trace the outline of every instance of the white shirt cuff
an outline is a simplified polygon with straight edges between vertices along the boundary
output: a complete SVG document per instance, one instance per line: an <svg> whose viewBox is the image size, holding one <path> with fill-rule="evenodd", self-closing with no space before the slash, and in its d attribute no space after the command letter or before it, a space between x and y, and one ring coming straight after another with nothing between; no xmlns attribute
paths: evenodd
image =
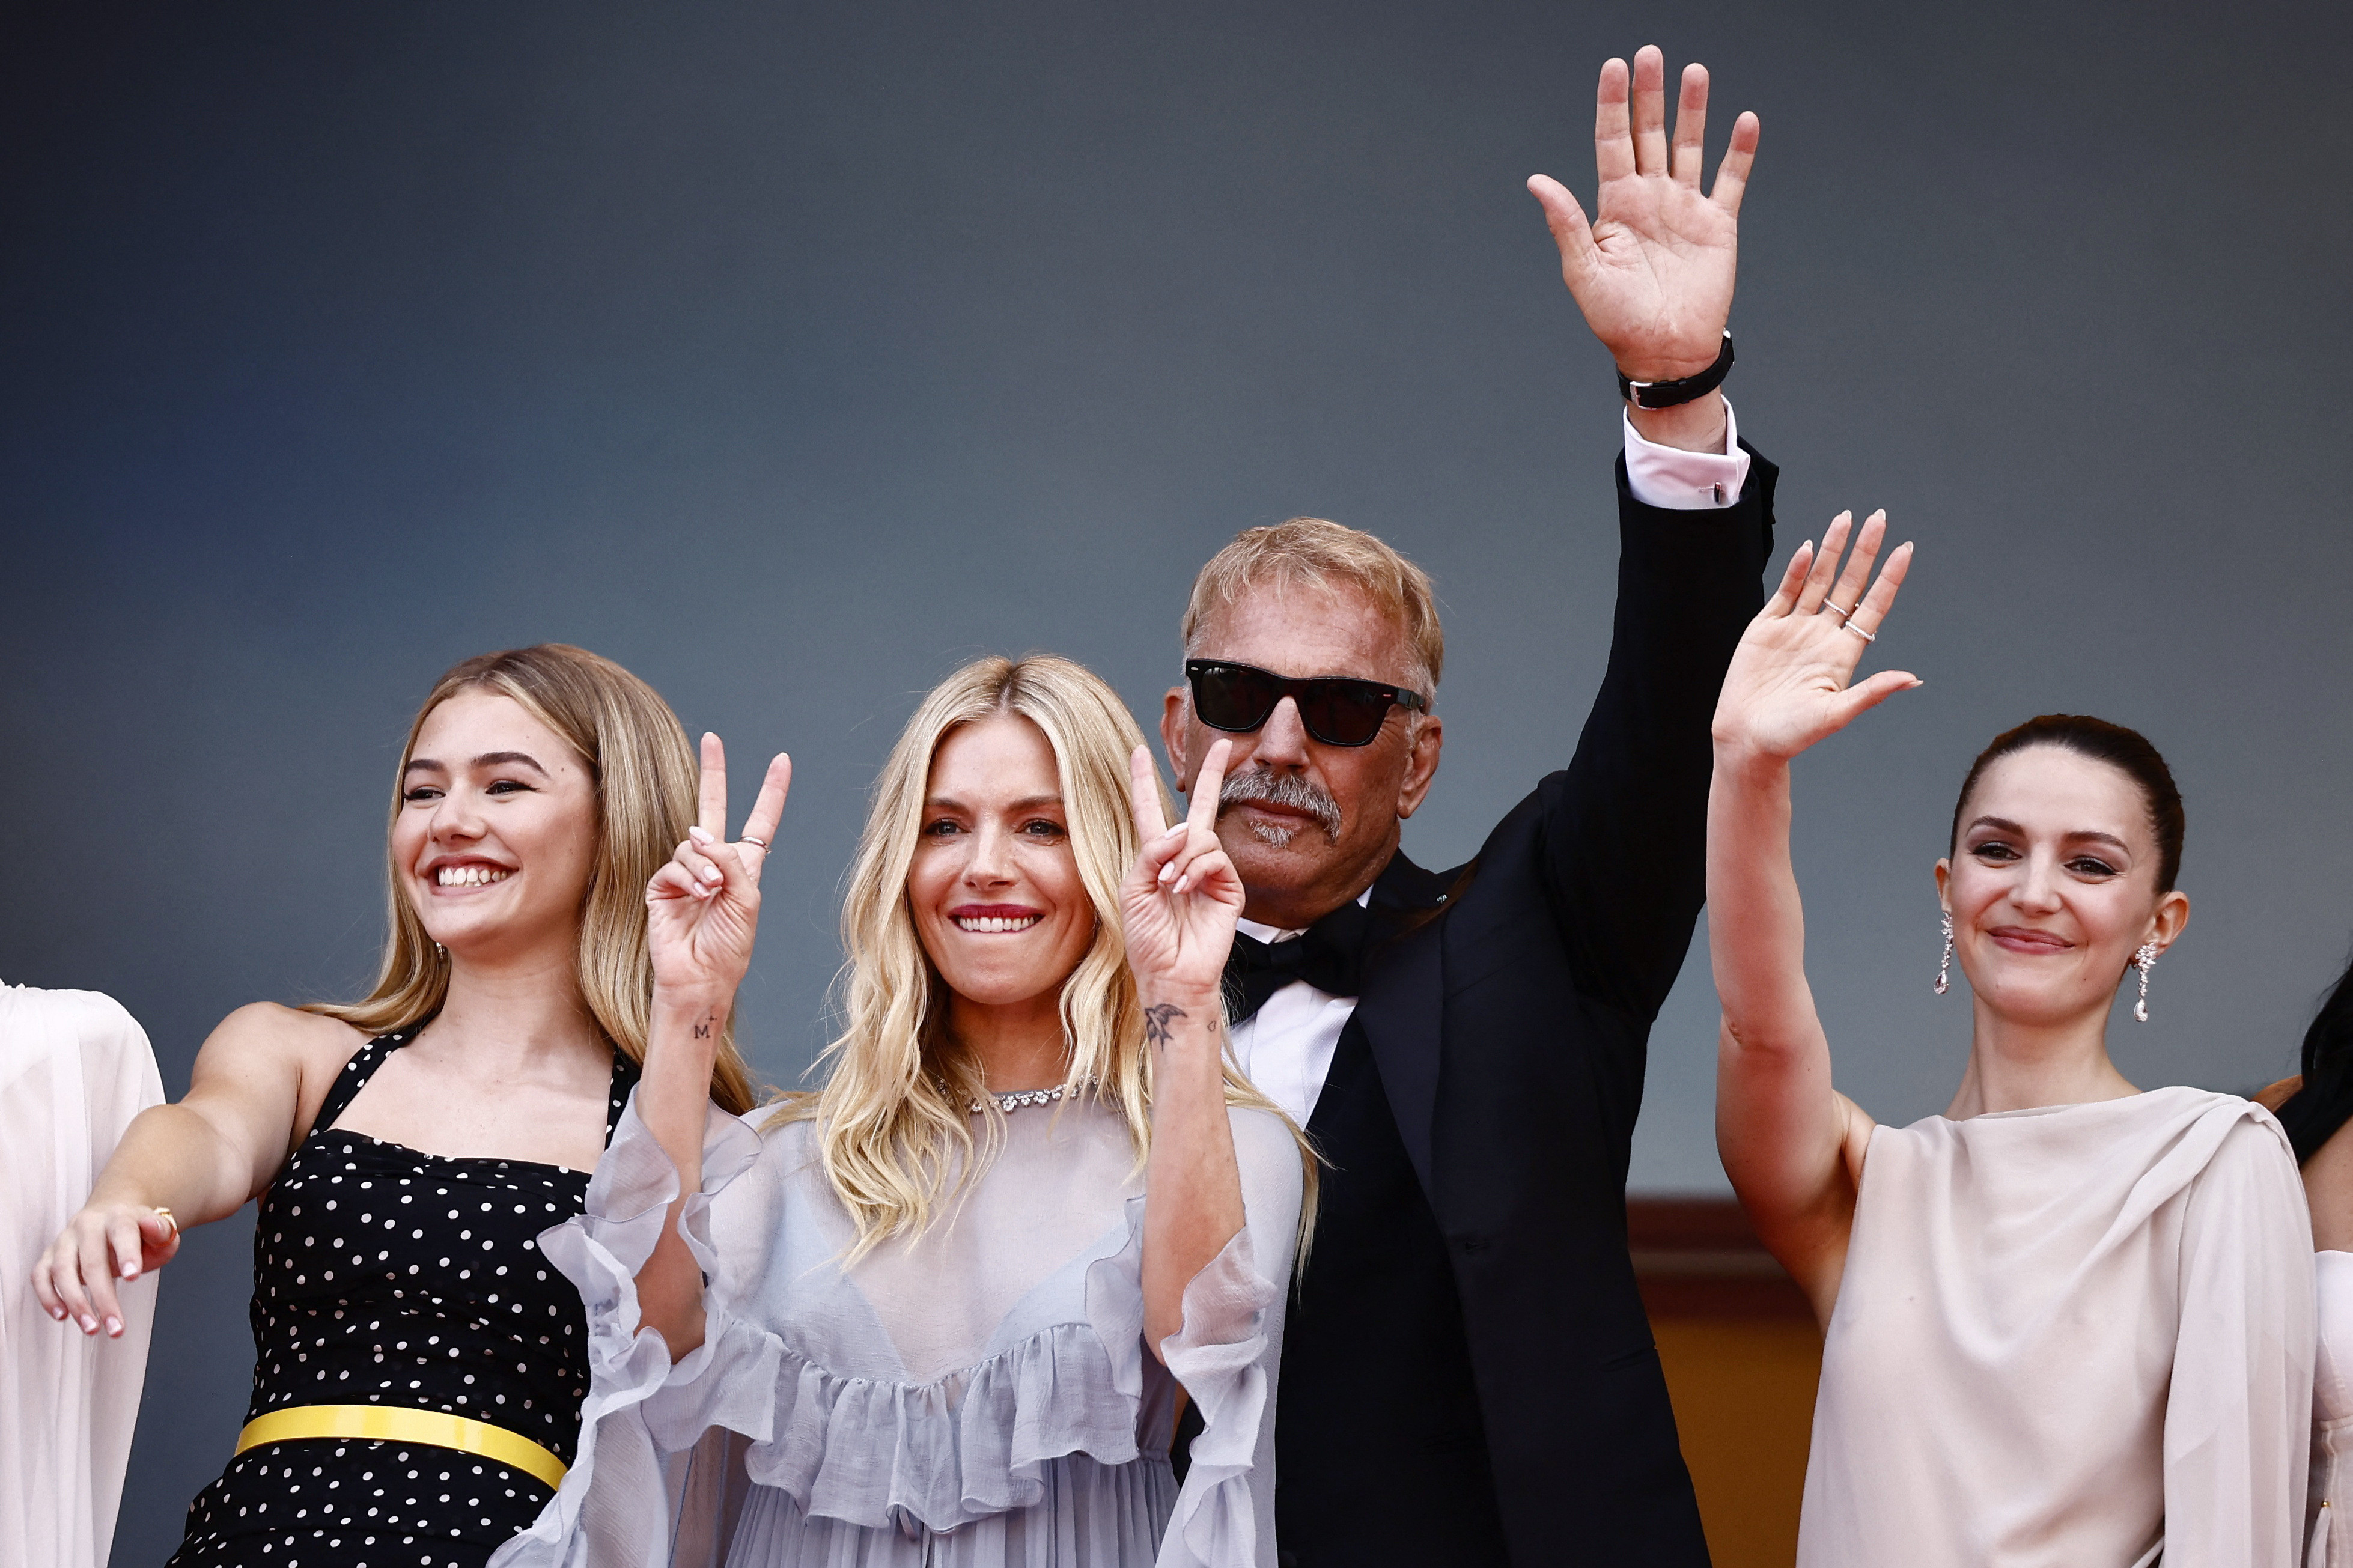
<svg viewBox="0 0 2353 1568"><path fill-rule="evenodd" d="M1750 455L1738 447L1736 416L1727 399L1725 405L1726 423L1724 454L1698 452L1651 443L1638 433L1629 416L1623 416L1624 449L1630 488L1636 500L1664 510L1715 510L1736 503L1750 469Z"/></svg>

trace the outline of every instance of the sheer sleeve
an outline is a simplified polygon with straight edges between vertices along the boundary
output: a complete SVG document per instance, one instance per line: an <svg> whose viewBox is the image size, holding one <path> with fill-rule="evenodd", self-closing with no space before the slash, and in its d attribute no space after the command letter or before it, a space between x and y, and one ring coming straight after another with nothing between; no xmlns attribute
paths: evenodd
<svg viewBox="0 0 2353 1568"><path fill-rule="evenodd" d="M772 1341L710 1325L704 1344L675 1363L659 1333L641 1333L635 1277L652 1253L679 1186L676 1167L638 1118L633 1097L592 1180L583 1214L541 1236L541 1250L580 1290L586 1308L591 1385L583 1407L579 1447L556 1495L530 1529L503 1544L489 1560L494 1568L691 1568L693 1557L671 1555L672 1513L683 1499L709 1495L692 1472L696 1443L707 1426L758 1415L754 1401L736 1411L727 1391L762 1387L774 1377ZM751 1127L713 1107L707 1124L702 1188L681 1207L680 1228L707 1279L716 1275L720 1261L712 1241L712 1197L758 1161L762 1141ZM679 1439L679 1431L700 1413L712 1416ZM702 1531L714 1543L724 1531Z"/></svg>
<svg viewBox="0 0 2353 1568"><path fill-rule="evenodd" d="M1275 1563L1274 1422L1283 1318L1304 1186L1300 1148L1288 1126L1273 1114L1237 1109L1230 1119L1245 1204L1245 1226L1185 1289L1182 1328L1161 1343L1166 1364L1200 1411L1205 1426L1191 1445L1189 1467L1157 1559L1160 1568L1241 1568Z"/></svg>
<svg viewBox="0 0 2353 1568"><path fill-rule="evenodd" d="M0 986L0 1187L8 1210L0 1229L0 1429L10 1440L0 1447L0 1562L92 1568L107 1561L142 1387L155 1301L155 1273L117 1289L124 1331L119 1338L87 1337L48 1319L31 1289L30 1273L38 1257L84 1202L132 1118L163 1100L155 1059L141 1026L113 999L96 993Z"/></svg>
<svg viewBox="0 0 2353 1568"><path fill-rule="evenodd" d="M2179 1318L2163 1436L2166 1568L2289 1568L2298 1561L2309 1457L2316 1315L2309 1220L2296 1166L2278 1125L2259 1110L2237 1123L2198 1180L2186 1209L2181 1240Z"/></svg>

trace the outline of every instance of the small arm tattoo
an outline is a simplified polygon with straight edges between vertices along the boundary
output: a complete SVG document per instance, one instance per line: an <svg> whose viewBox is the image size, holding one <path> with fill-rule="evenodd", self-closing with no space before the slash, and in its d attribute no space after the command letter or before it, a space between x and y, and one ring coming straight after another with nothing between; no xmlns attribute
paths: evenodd
<svg viewBox="0 0 2353 1568"><path fill-rule="evenodd" d="M711 1037L713 1026L712 1020L708 1019L696 1023L693 1026L693 1037L698 1039L706 1039Z"/></svg>
<svg viewBox="0 0 2353 1568"><path fill-rule="evenodd" d="M1155 1047L1165 1046L1172 1034L1174 1021L1189 1016L1185 1011L1170 1004L1158 1004L1146 1008L1145 1014L1145 1026L1148 1042Z"/></svg>

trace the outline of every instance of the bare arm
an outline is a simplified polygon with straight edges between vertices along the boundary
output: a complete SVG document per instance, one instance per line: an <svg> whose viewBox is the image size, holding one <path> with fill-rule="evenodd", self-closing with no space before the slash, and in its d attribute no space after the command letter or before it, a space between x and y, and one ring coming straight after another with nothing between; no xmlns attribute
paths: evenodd
<svg viewBox="0 0 2353 1568"><path fill-rule="evenodd" d="M1883 538L1883 518L1869 519L1834 592L1832 581L1850 521L1844 513L1831 524L1818 557L1808 544L1795 552L1776 595L1752 623L1731 663L1714 725L1715 763L1708 806L1707 888L1711 959L1722 1011L1718 1074L1718 1142L1725 1169L1761 1239L1804 1289L1825 1323L1837 1292L1871 1122L1832 1086L1831 1054L1804 972L1802 910L1790 857L1789 760L1895 691L1919 684L1909 673L1889 671L1847 685L1866 644L1825 604L1854 609L1853 626L1876 633L1907 570L1912 547L1900 546L1859 608L1855 608Z"/></svg>
<svg viewBox="0 0 2353 1568"><path fill-rule="evenodd" d="M195 1063L190 1091L180 1102L148 1109L132 1121L82 1207L37 1263L31 1279L37 1296L54 1319L73 1321L85 1333L122 1331L116 1285L168 1263L179 1248L178 1228L227 1217L269 1188L324 1096L327 1083L364 1039L346 1024L269 1004L257 1004L234 1012L208 1037Z"/></svg>
<svg viewBox="0 0 2353 1568"><path fill-rule="evenodd" d="M646 1059L636 1098L638 1115L677 1168L681 1186L654 1251L637 1276L641 1325L660 1333L674 1358L701 1346L704 1331L702 1271L677 1226L681 1206L702 1184L701 1158L711 1109L710 1084L718 1040L752 955L760 904L759 879L789 791L790 762L781 753L772 761L739 843L724 842L727 816L724 752L716 734L702 739L700 823L648 885L649 940L655 976Z"/></svg>
<svg viewBox="0 0 2353 1568"><path fill-rule="evenodd" d="M1221 976L1245 893L1215 834L1215 815L1230 742L1213 744L1191 792L1189 816L1173 828L1165 826L1150 753L1139 746L1131 760L1133 805L1143 851L1121 891L1128 956L1138 984L1153 1064L1153 1142L1146 1173L1147 1195L1142 1271L1146 1343L1165 1361L1164 1342L1183 1329L1183 1292L1244 1226L1246 1214L1224 1088Z"/></svg>

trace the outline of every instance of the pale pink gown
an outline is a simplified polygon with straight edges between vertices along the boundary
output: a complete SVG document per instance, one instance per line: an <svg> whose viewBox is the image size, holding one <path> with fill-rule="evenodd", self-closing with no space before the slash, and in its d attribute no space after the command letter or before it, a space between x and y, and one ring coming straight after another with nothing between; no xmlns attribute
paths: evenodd
<svg viewBox="0 0 2353 1568"><path fill-rule="evenodd" d="M2315 1314L2309 1222L2295 1163L2277 1122L2248 1100L2189 1088L2166 1088L2119 1100L1875 1128L1866 1157L1850 1251L1825 1344L1798 1553L1800 1568L2130 1568L2162 1560L2166 1568L2293 1568L2302 1556L2311 1429Z"/></svg>

